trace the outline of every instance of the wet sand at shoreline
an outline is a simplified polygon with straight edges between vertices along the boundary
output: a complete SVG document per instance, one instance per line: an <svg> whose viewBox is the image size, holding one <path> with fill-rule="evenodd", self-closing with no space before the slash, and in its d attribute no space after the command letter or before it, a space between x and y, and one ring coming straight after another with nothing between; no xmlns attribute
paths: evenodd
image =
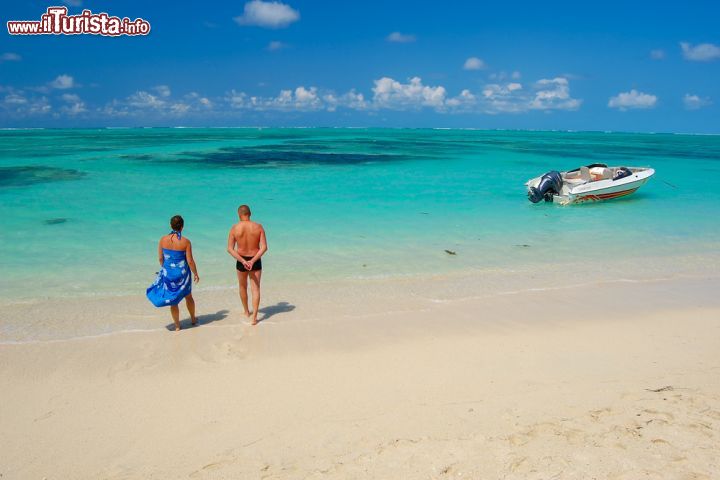
<svg viewBox="0 0 720 480"><path fill-rule="evenodd" d="M716 298L718 278L696 278L646 282L587 285L564 289L529 291L491 297L464 297L438 301L412 282L398 285L384 296L333 290L325 301L301 296L304 292L284 292L283 300L268 294L269 308L258 328L246 325L233 291L218 291L202 298L202 326L173 334L163 327L171 322L165 311L148 311L143 298L117 300L125 305L116 315L146 314L160 328L60 341L0 345L0 375L4 388L0 422L3 478L618 478L714 478L720 455L720 299ZM83 315L107 315L91 299L54 307L56 320ZM43 302L25 309L28 317L46 312Z"/></svg>

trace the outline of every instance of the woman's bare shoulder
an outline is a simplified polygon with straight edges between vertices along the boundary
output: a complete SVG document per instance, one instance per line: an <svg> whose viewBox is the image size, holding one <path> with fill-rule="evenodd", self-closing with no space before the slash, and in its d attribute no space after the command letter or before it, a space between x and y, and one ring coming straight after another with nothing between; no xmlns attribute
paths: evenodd
<svg viewBox="0 0 720 480"><path fill-rule="evenodd" d="M191 244L190 240L186 237L183 236L178 242L177 238L173 235L169 234L161 237L159 243L162 248L172 249L177 250L183 250L190 246Z"/></svg>

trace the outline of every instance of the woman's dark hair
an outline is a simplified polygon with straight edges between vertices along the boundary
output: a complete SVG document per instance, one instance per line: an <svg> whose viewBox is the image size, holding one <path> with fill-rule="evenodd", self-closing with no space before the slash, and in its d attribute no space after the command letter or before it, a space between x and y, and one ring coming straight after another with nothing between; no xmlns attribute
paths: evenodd
<svg viewBox="0 0 720 480"><path fill-rule="evenodd" d="M170 225L173 231L180 231L184 226L184 221L181 215L174 215L170 220Z"/></svg>

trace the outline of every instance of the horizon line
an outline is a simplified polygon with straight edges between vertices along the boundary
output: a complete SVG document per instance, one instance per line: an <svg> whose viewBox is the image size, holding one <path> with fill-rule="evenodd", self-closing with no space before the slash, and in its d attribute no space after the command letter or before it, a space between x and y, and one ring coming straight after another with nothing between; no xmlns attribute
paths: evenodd
<svg viewBox="0 0 720 480"><path fill-rule="evenodd" d="M98 126L76 127L0 127L0 131L45 130L115 130L138 129L257 129L346 129L409 130L449 130L472 131L485 131L500 132L504 131L517 132L572 133L592 133L615 134L619 133L634 134L659 135L718 136L720 136L720 132L706 133L702 132L660 131L612 130L586 130L564 129L497 128L455 127L403 127L381 126L269 126L265 125L251 126L195 126L167 125L165 126Z"/></svg>

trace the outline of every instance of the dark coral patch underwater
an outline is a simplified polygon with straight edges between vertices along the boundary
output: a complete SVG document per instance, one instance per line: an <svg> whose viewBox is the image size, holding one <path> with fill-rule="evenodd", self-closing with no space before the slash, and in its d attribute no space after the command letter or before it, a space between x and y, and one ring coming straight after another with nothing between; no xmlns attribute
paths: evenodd
<svg viewBox="0 0 720 480"><path fill-rule="evenodd" d="M123 158L141 161L150 161L192 165L208 167L228 168L251 167L279 167L313 165L351 165L390 161L398 161L410 159L406 155L362 153L297 151L285 149L268 149L260 147L223 147L216 150L208 151L188 151L168 156L124 155Z"/></svg>
<svg viewBox="0 0 720 480"><path fill-rule="evenodd" d="M42 183L73 180L77 180L86 176L86 173L73 169L68 169L45 166L12 166L10 167L0 167L0 188L11 187L22 187Z"/></svg>

